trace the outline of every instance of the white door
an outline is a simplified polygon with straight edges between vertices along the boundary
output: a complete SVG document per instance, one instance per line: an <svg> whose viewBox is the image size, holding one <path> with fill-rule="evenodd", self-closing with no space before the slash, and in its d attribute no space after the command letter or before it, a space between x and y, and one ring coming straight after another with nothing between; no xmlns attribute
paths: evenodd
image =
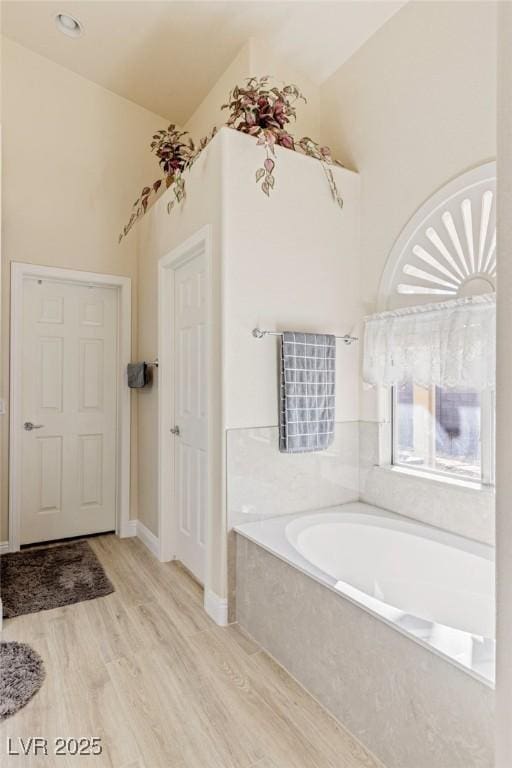
<svg viewBox="0 0 512 768"><path fill-rule="evenodd" d="M174 362L175 444L175 502L177 514L176 537L176 556L195 576L200 582L204 584L206 507L207 503L207 407L206 354L207 348L206 259L201 253L175 270L174 289L174 342L175 358Z"/></svg>
<svg viewBox="0 0 512 768"><path fill-rule="evenodd" d="M22 451L21 544L58 539L113 530L116 526L116 490L117 294L115 288L93 286L26 277L23 282L22 372L21 376L22 422L14 427L22 432Z"/></svg>

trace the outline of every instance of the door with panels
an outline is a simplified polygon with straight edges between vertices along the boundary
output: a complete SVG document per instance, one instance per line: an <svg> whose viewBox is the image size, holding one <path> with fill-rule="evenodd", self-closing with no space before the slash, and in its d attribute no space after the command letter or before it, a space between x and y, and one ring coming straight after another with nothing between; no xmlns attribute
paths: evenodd
<svg viewBox="0 0 512 768"><path fill-rule="evenodd" d="M22 434L21 545L114 530L116 525L117 451L117 292L115 288L27 277L23 281L23 306L21 398L23 423L15 426Z"/></svg>
<svg viewBox="0 0 512 768"><path fill-rule="evenodd" d="M207 386L206 358L207 344L206 261L204 254L199 254L174 271L174 349L175 353L174 378L175 425L173 429L175 440L175 462L176 548L176 555L200 582L204 584L206 525L207 487Z"/></svg>

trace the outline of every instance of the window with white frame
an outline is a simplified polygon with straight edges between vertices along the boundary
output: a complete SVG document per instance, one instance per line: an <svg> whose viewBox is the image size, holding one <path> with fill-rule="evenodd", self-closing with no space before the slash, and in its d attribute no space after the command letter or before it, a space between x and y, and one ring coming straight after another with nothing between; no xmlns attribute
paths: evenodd
<svg viewBox="0 0 512 768"><path fill-rule="evenodd" d="M461 174L431 196L408 222L392 249L380 284L379 305L384 312L366 319L364 356L365 382L389 392L391 401L391 460L393 464L446 478L452 477L489 485L494 485L494 446L495 310L492 297L496 284L496 165L492 161Z"/></svg>
<svg viewBox="0 0 512 768"><path fill-rule="evenodd" d="M491 390L478 391L467 388L446 388L433 385L423 386L410 379L392 387L392 463L397 466L424 471L440 477L452 477L490 485L494 483L494 398Z"/></svg>

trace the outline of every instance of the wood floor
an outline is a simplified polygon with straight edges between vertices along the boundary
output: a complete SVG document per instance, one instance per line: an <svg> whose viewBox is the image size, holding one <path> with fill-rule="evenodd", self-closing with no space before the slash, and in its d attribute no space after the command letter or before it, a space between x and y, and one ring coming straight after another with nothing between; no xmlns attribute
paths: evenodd
<svg viewBox="0 0 512 768"><path fill-rule="evenodd" d="M115 594L91 601L4 621L3 639L29 642L44 658L47 677L42 689L23 710L0 725L0 763L3 768L37 766L138 768L376 768L379 764L334 720L307 693L235 625L219 629L202 610L202 590L178 564L159 564L138 540L104 536L90 541L115 586ZM103 749L101 756L51 756L55 737L100 736ZM49 740L49 756L30 757L6 755L7 738L42 736Z"/></svg>

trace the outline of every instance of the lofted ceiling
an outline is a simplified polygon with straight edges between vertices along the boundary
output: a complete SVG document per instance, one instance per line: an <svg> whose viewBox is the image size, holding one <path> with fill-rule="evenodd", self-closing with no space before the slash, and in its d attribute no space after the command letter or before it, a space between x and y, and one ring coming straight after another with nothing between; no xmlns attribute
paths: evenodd
<svg viewBox="0 0 512 768"><path fill-rule="evenodd" d="M8 37L84 77L154 112L183 125L203 99L249 37L258 39L302 70L315 82L320 83L335 71L381 26L404 4L406 0L355 0L296 2L267 1L237 2L191 0L187 2L120 0L3 0L2 5L2 32ZM85 34L77 39L67 37L57 30L53 19L60 12L72 14L82 22Z"/></svg>

